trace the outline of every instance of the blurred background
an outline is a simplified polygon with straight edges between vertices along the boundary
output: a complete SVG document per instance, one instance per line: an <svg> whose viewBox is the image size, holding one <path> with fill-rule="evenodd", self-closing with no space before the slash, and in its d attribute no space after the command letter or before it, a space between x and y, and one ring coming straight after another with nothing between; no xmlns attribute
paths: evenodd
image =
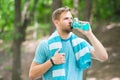
<svg viewBox="0 0 120 80"><path fill-rule="evenodd" d="M105 62L101 62L94 60L93 59L92 67L88 70L85 71L84 76L84 80L120 80L120 61L119 63L120 57L120 6L120 0L0 0L0 80L29 80L28 76L29 68L35 54L35 50L37 46L42 39L47 39L50 34L55 30L55 28L51 20L51 15L54 10L58 8L63 6L67 6L71 8L73 13L73 16L78 18L83 21L89 21L91 24L92 29L94 33L97 37L102 43L105 47L107 51L109 56L109 60ZM86 37L79 35L84 38ZM37 79L40 80L42 79Z"/></svg>

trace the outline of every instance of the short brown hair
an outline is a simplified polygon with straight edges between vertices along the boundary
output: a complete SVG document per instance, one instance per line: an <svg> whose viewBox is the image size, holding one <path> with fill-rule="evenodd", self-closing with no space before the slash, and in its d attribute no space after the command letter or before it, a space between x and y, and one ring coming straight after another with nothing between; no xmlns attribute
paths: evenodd
<svg viewBox="0 0 120 80"><path fill-rule="evenodd" d="M56 9L52 14L52 21L57 20L59 20L60 16L63 12L67 12L72 10L68 7L63 7Z"/></svg>

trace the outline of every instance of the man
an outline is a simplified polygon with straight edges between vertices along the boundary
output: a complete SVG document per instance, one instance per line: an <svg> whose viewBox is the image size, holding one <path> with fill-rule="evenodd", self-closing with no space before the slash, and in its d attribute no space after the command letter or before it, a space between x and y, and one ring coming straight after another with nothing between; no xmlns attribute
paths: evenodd
<svg viewBox="0 0 120 80"><path fill-rule="evenodd" d="M88 38L92 45L92 46L85 40L76 36L76 35L72 33L72 29L70 25L72 22L72 15L70 9L66 7L62 7L54 11L52 15L52 20L54 24L56 27L56 31L50 36L48 40L45 40L40 43L37 48L35 56L30 68L29 74L30 80L33 80L41 76L43 80L82 80L82 72L86 69L90 67L91 63L91 57L96 59L100 61L104 61L108 59L108 57L107 53L105 49L98 39L96 38L92 32L91 27L90 30L86 31L79 29L78 30L79 32L83 34Z"/></svg>

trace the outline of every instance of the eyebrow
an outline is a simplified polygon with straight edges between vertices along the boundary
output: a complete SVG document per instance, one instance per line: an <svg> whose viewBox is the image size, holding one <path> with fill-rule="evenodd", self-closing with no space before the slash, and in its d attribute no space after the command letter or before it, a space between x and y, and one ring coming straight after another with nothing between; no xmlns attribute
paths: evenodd
<svg viewBox="0 0 120 80"><path fill-rule="evenodd" d="M73 19L73 17L72 17L64 17L64 19L70 19L68 18Z"/></svg>

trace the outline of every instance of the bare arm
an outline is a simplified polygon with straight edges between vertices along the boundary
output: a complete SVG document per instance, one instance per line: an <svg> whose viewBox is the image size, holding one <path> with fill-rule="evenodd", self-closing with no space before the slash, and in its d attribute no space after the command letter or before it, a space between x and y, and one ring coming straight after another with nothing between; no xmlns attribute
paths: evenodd
<svg viewBox="0 0 120 80"><path fill-rule="evenodd" d="M92 32L92 30L91 29L87 31L83 31L79 29L78 30L78 31L85 35L89 40L94 48L94 49L95 50L91 49L91 53L93 57L94 58L101 61L104 61L108 59L108 55L104 47L101 43L95 36Z"/></svg>
<svg viewBox="0 0 120 80"><path fill-rule="evenodd" d="M39 77L40 76L41 76L48 70L52 67L52 65L49 59L47 62L46 60L46 62L42 64L38 64L34 62L32 62L29 73L30 80L33 80Z"/></svg>
<svg viewBox="0 0 120 80"><path fill-rule="evenodd" d="M91 52L93 56L93 58L98 59L96 60L104 61L108 59L108 55L104 47L99 40L95 37L93 33L91 33L88 35L87 36L94 48L94 50L91 50Z"/></svg>

